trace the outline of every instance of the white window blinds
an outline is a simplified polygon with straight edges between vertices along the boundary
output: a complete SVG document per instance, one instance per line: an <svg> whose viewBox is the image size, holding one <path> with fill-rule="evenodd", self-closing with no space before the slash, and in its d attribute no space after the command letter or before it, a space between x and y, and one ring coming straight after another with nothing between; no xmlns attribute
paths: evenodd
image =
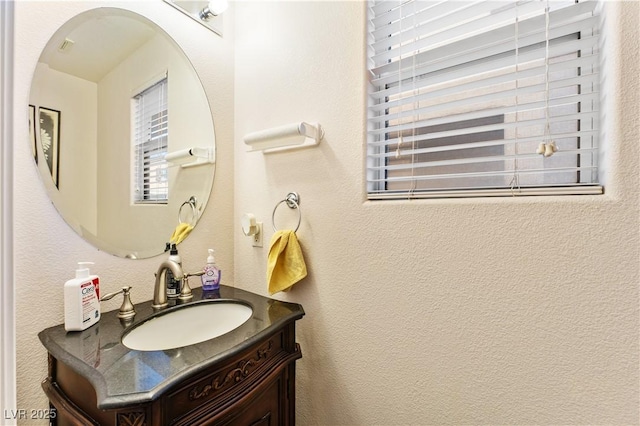
<svg viewBox="0 0 640 426"><path fill-rule="evenodd" d="M369 68L371 75L367 153L367 178L369 199L412 197L518 195L560 193L602 193L598 183L599 83L599 2L566 0L476 1L387 0L370 2Z"/></svg>
<svg viewBox="0 0 640 426"><path fill-rule="evenodd" d="M142 92L133 98L134 108L134 139L133 143L134 155L134 203L166 203L168 199L168 165L164 158L168 148L168 97L167 92L168 80L165 78Z"/></svg>

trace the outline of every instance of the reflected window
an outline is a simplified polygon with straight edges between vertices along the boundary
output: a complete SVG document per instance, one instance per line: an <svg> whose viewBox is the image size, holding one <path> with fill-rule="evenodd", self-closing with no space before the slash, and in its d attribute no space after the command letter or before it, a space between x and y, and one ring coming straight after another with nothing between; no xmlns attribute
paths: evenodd
<svg viewBox="0 0 640 426"><path fill-rule="evenodd" d="M133 145L134 165L133 170L134 192L133 197L135 203L167 204L168 198L168 165L165 159L168 147L168 80L166 77L133 97L133 121L134 135Z"/></svg>

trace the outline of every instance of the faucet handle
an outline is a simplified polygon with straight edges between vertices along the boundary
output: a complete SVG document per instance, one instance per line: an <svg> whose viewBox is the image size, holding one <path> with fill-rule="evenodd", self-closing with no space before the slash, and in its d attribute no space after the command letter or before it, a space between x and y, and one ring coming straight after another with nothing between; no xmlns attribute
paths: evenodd
<svg viewBox="0 0 640 426"><path fill-rule="evenodd" d="M130 296L130 291L132 287L128 286L124 286L122 289L116 292L110 293L100 298L100 301L106 301L111 299L122 292L123 296L123 302L118 312L117 317L121 319L129 319L134 317L136 313L134 306L131 301Z"/></svg>
<svg viewBox="0 0 640 426"><path fill-rule="evenodd" d="M191 300L193 297L192 291L188 283L188 278L192 276L200 276L204 274L204 271L200 271L193 273L185 273L183 274L181 290L178 297L180 300L185 302Z"/></svg>

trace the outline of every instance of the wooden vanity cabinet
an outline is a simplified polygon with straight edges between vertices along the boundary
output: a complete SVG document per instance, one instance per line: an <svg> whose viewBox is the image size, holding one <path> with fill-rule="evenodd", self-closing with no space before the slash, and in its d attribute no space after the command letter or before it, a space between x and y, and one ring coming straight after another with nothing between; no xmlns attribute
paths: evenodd
<svg viewBox="0 0 640 426"><path fill-rule="evenodd" d="M295 322L290 322L271 334L224 360L202 369L164 391L153 400L145 403L124 405L102 410L98 408L95 388L86 378L50 354L48 376L42 384L51 406L56 412L50 424L63 426L68 425L82 426L93 425L143 426L160 425L247 425L295 425L295 361L301 357L299 345L295 343Z"/></svg>

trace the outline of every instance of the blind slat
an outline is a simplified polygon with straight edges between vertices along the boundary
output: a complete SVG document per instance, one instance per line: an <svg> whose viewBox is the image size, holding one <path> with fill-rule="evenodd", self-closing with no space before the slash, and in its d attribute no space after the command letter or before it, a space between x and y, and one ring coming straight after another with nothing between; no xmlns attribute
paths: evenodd
<svg viewBox="0 0 640 426"><path fill-rule="evenodd" d="M409 29L401 28L399 21L394 24L377 29L378 34L391 34L390 36L379 39L373 46L377 56L384 55L390 50L397 54L399 48L404 54L408 51L417 50L422 46L433 46L435 40L443 40L450 44L462 39L469 39L481 29L485 40L488 36L495 39L499 33L504 33L504 30L498 30L501 26L509 24L504 20L514 21L517 17L521 19L529 13L540 9L539 5L533 2L521 5L516 10L515 5L507 2L501 10L493 11L496 3L492 0L465 7L460 7L456 10L449 12L446 16L434 15L432 10L425 10L411 17ZM431 32L433 26L448 29L440 32ZM426 37L417 42L419 35L430 33L431 39ZM458 3L464 6L464 1ZM514 35L512 30L509 35Z"/></svg>
<svg viewBox="0 0 640 426"><path fill-rule="evenodd" d="M485 197L526 196L578 195L599 195L603 193L603 187L598 185L585 184L577 185L567 186L563 185L539 187L535 186L530 187L498 188L469 189L449 190L444 189L427 192L413 192L407 193L403 191L373 191L369 193L369 200L387 200L416 199L460 198Z"/></svg>
<svg viewBox="0 0 640 426"><path fill-rule="evenodd" d="M410 87L407 82L419 76L423 87L426 83L435 84L455 80L470 75L479 75L515 66L515 60L514 49L508 55L466 56L464 63L446 61L419 67L410 67L400 70L400 76L397 69L393 72L378 79L374 79L372 83L381 88L391 84L395 87ZM549 49L549 56L555 60L549 64L549 72L555 72L572 66L564 62L573 59L566 56L576 52L585 52L584 58L590 57L592 65L594 57L588 53L597 48L597 37L583 37L583 38L560 43L555 43ZM545 58L545 49L543 45L539 48L520 52L518 56L519 69L526 70L534 65L541 75L546 71L544 64ZM442 70L447 70L447 74L443 74Z"/></svg>
<svg viewBox="0 0 640 426"><path fill-rule="evenodd" d="M543 124L547 121L545 117L541 119L527 119L521 120L517 123L512 123L496 124L491 126L485 125L467 126L462 129L454 129L447 132L448 135L465 134L472 133L478 130L487 130L513 128L524 123L528 125L535 124ZM412 122L395 125L389 125L383 128L370 130L368 134L375 135L381 135L402 132L413 129L418 129L431 126L431 120L416 120ZM577 95L554 99L549 102L550 107L557 107L569 105L571 107L578 103L591 103L597 101L598 97L598 93L590 93L583 95ZM451 123L458 123L463 121L457 116L448 116L450 121L438 120L433 121L438 124ZM510 110L506 107L500 108L504 115L510 112L527 112L514 108ZM539 109L545 109L545 101L541 101L533 104ZM548 120L550 124L559 121L560 116L552 117ZM578 118L594 119L592 114L586 114L582 117L575 117ZM481 118L484 118L499 115L494 113L489 115L484 114ZM389 117L394 120L397 117ZM433 137L438 137L443 135L436 135ZM460 104L465 103L461 100Z"/></svg>
<svg viewBox="0 0 640 426"><path fill-rule="evenodd" d="M164 204L168 199L168 181L167 174L168 166L164 158L168 145L168 79L166 77L134 97L134 114L133 118L134 134L133 146L134 150L134 202L139 203L159 202Z"/></svg>
<svg viewBox="0 0 640 426"><path fill-rule="evenodd" d="M434 15L432 24L416 27L411 42L404 44L393 44L383 45L376 49L380 54L374 56L374 63L381 65L389 61L394 62L403 55L436 57L440 55L431 51L440 48L439 52L461 52L471 49L475 50L505 40L512 41L515 37L516 27L515 22L495 29L493 25L487 25L485 21L478 22L472 27L463 22L463 28L474 28L466 38L450 28L439 32L434 32L433 27L440 25L440 17ZM596 1L585 1L568 7L564 7L550 12L549 16L550 24L549 32L550 38L557 38L569 33L576 18L593 12ZM517 26L521 45L525 45L532 40L526 36L538 35L534 39L545 39L545 2L535 0L532 4L537 6L539 13L535 16L519 22ZM592 17L590 16L576 22L590 22ZM391 39L392 33L380 39L385 41ZM491 16L487 18L489 22L495 18ZM481 29L485 29L481 34L476 33ZM410 19L406 26L412 26ZM453 0L454 3L466 3ZM452 19L458 16L454 15Z"/></svg>
<svg viewBox="0 0 640 426"><path fill-rule="evenodd" d="M590 185L598 192L598 154L600 81L599 56L601 19L597 14L599 1L494 1L416 0L394 1L374 1L370 9L371 23L369 46L371 79L367 157L367 179L370 198L390 193L394 197L424 193L489 188L579 186ZM538 146L553 142L558 149L547 157L537 154Z"/></svg>
<svg viewBox="0 0 640 426"><path fill-rule="evenodd" d="M532 154L504 155L500 155L481 157L476 157L462 158L451 160L432 161L426 162L407 163L395 165L375 167L370 168L373 170L409 170L413 168L442 167L440 166L457 165L496 162L512 162L515 160L539 159L540 157L534 153ZM556 155L561 156L566 156L578 154L583 154L590 151L595 153L596 149L585 150L571 149L558 152ZM416 154L410 152L401 154L402 157L411 156Z"/></svg>
<svg viewBox="0 0 640 426"><path fill-rule="evenodd" d="M533 142L540 142L540 135L526 137L516 138L487 139L480 142L463 143L451 145L446 145L430 148L422 148L415 150L418 153L431 153L449 151L463 149L480 148L496 146L503 146ZM380 150L379 148L389 147L396 148L398 144L398 138L383 141L383 142L372 143L368 146L374 151L367 154L368 157L375 158L388 157L394 154ZM582 130L574 132L562 132L553 134L553 138L557 140L575 139L579 137L586 138L592 138L597 136L597 131L587 131ZM404 144L408 144L413 143L414 139L410 137L404 139ZM406 145L402 145L403 149L407 149ZM420 139L415 140L420 141Z"/></svg>
<svg viewBox="0 0 640 426"><path fill-rule="evenodd" d="M512 176L514 174L514 170L502 170L500 171L479 172L465 173L454 173L437 175L407 176L401 176L383 179L384 181L391 182L426 181L430 180L433 181L448 179L466 179L474 177ZM574 167L565 167L519 170L516 172L521 175L534 174L539 174L543 175L557 173L572 173L580 171L588 171L595 168L595 166L578 166ZM382 179L377 179L373 181L383 181Z"/></svg>

